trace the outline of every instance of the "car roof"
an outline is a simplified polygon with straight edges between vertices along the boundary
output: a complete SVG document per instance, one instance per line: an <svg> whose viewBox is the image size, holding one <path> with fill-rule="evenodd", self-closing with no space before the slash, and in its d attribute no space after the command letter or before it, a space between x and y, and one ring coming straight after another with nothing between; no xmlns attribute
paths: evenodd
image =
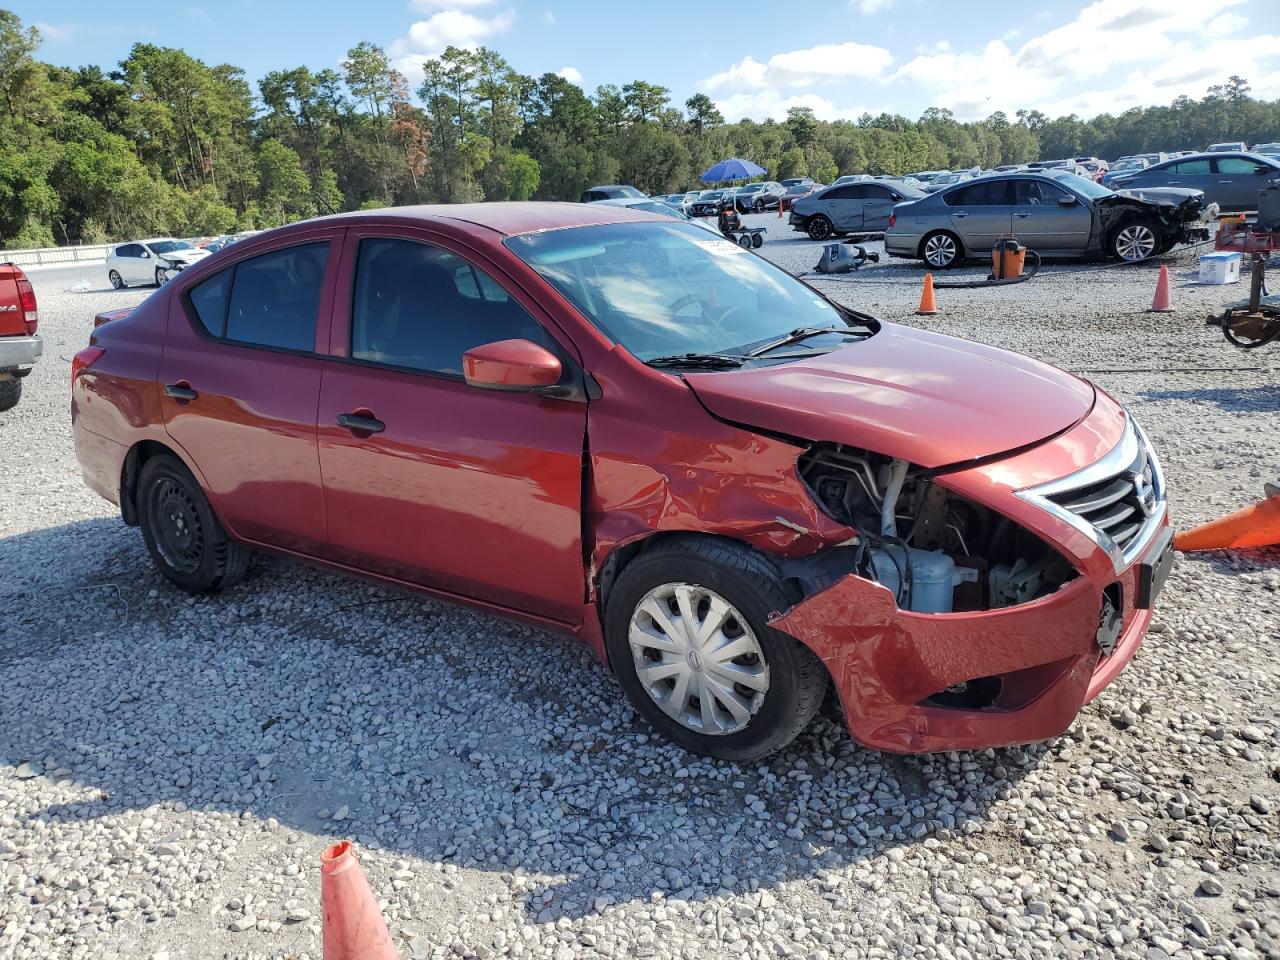
<svg viewBox="0 0 1280 960"><path fill-rule="evenodd" d="M311 224L354 220L372 222L387 220L458 221L489 229L504 236L511 236L545 230L625 222L638 219L659 219L662 215L629 209L623 205L603 202L580 203L537 201L512 201L454 204L417 205L357 211L304 221ZM628 198L635 200L652 198Z"/></svg>

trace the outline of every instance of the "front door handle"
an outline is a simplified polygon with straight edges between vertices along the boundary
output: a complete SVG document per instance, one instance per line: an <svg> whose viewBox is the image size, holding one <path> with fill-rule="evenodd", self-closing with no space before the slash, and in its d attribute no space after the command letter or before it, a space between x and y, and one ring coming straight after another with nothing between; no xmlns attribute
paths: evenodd
<svg viewBox="0 0 1280 960"><path fill-rule="evenodd" d="M1026 218L1030 216L1030 212L1019 212L1014 214L1015 217L1020 218Z"/></svg>
<svg viewBox="0 0 1280 960"><path fill-rule="evenodd" d="M379 433L385 430L385 423L373 416L370 411L364 410L351 413L346 413L338 415L336 424L357 434L368 434Z"/></svg>
<svg viewBox="0 0 1280 960"><path fill-rule="evenodd" d="M190 384L183 379L171 384L167 384L163 387L163 391L166 396L177 399L181 401L191 401L197 399L198 395L197 391L191 388Z"/></svg>
<svg viewBox="0 0 1280 960"><path fill-rule="evenodd" d="M961 210L956 212L952 216L956 218L963 218L968 216L966 211Z"/></svg>
<svg viewBox="0 0 1280 960"><path fill-rule="evenodd" d="M1234 182L1233 180L1218 180L1217 183L1220 184L1230 184Z"/></svg>

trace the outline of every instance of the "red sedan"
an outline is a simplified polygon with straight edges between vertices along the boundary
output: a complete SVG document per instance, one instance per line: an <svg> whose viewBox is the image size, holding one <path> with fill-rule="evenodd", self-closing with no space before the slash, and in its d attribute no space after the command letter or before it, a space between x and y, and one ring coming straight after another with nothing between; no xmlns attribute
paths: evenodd
<svg viewBox="0 0 1280 960"><path fill-rule="evenodd" d="M879 749L914 752L1011 744L1056 736L1134 655L1171 559L1162 473L1144 433L1121 406L1087 382L1020 355L876 320L841 306L754 254L673 219L603 204L487 204L391 209L312 220L247 239L184 270L130 314L104 314L72 368L74 441L86 481L139 526L158 570L185 591L218 591L244 576L252 550L283 554L433 594L579 637L614 671L631 702L657 730L690 750L746 762L781 748L801 731L833 688L856 740Z"/></svg>

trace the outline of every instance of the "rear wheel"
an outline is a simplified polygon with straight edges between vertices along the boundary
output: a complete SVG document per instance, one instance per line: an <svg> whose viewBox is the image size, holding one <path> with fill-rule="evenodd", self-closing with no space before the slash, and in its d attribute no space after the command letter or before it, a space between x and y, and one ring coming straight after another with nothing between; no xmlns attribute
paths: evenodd
<svg viewBox="0 0 1280 960"><path fill-rule="evenodd" d="M752 245L752 235L744 232L737 237L736 243L743 249L751 249Z"/></svg>
<svg viewBox="0 0 1280 960"><path fill-rule="evenodd" d="M1140 221L1131 221L1118 226L1113 232L1108 245L1110 253L1119 260L1126 262L1138 262L1147 259L1156 253L1160 240L1154 228L1148 223Z"/></svg>
<svg viewBox="0 0 1280 960"><path fill-rule="evenodd" d="M8 410L16 406L20 399L22 392L22 379L15 376L11 376L6 379L0 379L0 411Z"/></svg>
<svg viewBox="0 0 1280 960"><path fill-rule="evenodd" d="M662 735L690 751L737 762L756 761L787 746L808 724L820 706L828 685L826 672L816 657L796 640L767 626L771 612L787 609L796 599L768 559L736 543L679 537L659 544L625 567L610 593L606 613L606 635L610 661L631 703Z"/></svg>
<svg viewBox="0 0 1280 960"><path fill-rule="evenodd" d="M937 231L926 236L921 243L920 256L928 266L938 269L947 269L957 264L961 257L962 248L959 238L955 235L946 231Z"/></svg>
<svg viewBox="0 0 1280 960"><path fill-rule="evenodd" d="M764 238L762 234L753 234L751 240L751 244L753 248L760 248L764 242Z"/></svg>
<svg viewBox="0 0 1280 960"><path fill-rule="evenodd" d="M833 235L834 231L832 222L826 217L822 215L818 215L811 218L807 226L807 231L808 235L811 240L820 241L827 240Z"/></svg>
<svg viewBox="0 0 1280 960"><path fill-rule="evenodd" d="M123 279L117 270L111 269L108 274L109 280L113 288L118 289L122 289L125 285Z"/></svg>
<svg viewBox="0 0 1280 960"><path fill-rule="evenodd" d="M144 539L155 564L162 574L178 586L192 594L220 590L241 580L247 571L250 555L248 549L229 540L197 481L181 461L171 455L159 455L146 460L139 477L137 506Z"/></svg>

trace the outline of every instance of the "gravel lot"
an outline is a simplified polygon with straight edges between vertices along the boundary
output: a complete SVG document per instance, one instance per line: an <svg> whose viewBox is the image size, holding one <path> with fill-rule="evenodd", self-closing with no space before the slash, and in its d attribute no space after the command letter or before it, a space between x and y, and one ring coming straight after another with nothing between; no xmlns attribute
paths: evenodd
<svg viewBox="0 0 1280 960"><path fill-rule="evenodd" d="M1280 553L1180 557L1165 591L1155 631L1134 663L1061 739L1029 748L904 759L858 748L836 721L821 719L785 753L750 769L694 758L652 738L586 651L551 635L279 561L258 559L247 582L211 600L180 595L153 571L139 533L81 484L69 434L69 358L86 340L95 311L140 302L148 290L110 291L102 267L33 271L47 347L18 408L0 416L0 666L0 957L320 957L318 852L335 837L352 836L404 957L958 957L1280 958ZM1260 498L1263 480L1280 480L1280 348L1234 351L1202 317L1248 287L1188 287L1196 256L1173 254L1176 314L1146 314L1157 276L1151 265L1104 271L1050 265L1030 284L990 291L938 291L939 315L914 317L922 268L892 261L844 279L816 281L841 300L878 315L1019 350L1093 377L1136 412L1164 457L1178 524L1194 523ZM794 272L811 269L821 250L766 214L770 239L761 252Z"/></svg>

